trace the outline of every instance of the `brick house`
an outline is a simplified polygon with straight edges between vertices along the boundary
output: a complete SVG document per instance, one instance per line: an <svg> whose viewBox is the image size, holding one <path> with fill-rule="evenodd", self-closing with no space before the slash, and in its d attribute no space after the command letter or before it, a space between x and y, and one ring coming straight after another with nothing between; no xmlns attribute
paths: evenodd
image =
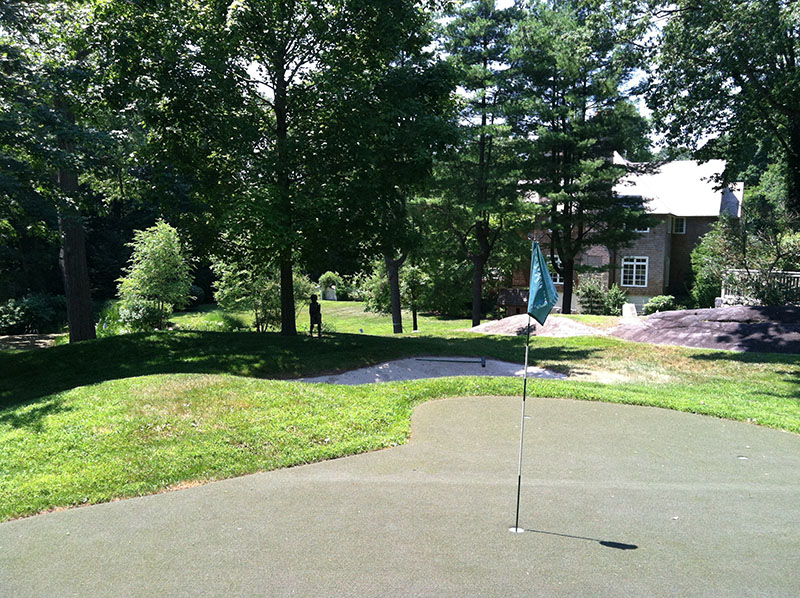
<svg viewBox="0 0 800 598"><path fill-rule="evenodd" d="M603 282L609 287L615 283L628 293L628 300L641 308L652 297L665 294L686 295L691 277L691 252L723 212L740 217L743 192L743 183L720 189L717 181L726 166L722 159L702 163L691 161L677 161L665 163L644 173L630 173L613 189L618 196L641 198L646 210L653 216L654 223L650 228L640 231L640 236L631 246L613 252L604 247L593 246L576 259L576 265L582 265L607 268L601 275ZM528 266L512 273L511 288L502 291L499 302L508 315L524 313L527 305ZM544 248L549 244L548 231L535 230L534 236ZM614 162L636 166L627 162L615 152ZM562 283L552 271L557 290L562 291ZM578 312L577 297L573 299L572 312ZM576 274L576 287L580 282L580 274Z"/></svg>

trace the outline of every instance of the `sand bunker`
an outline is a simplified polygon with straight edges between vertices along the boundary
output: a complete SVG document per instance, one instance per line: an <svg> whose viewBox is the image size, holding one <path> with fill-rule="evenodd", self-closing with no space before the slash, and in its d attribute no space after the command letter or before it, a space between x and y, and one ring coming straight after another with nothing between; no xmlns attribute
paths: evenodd
<svg viewBox="0 0 800 598"><path fill-rule="evenodd" d="M525 369L523 365L486 358L484 368L480 358L455 356L451 357L436 356L401 359L342 373L298 379L302 382L353 385L406 380L455 376L506 376L523 377ZM566 375L536 367L528 366L528 377L558 379L565 379Z"/></svg>

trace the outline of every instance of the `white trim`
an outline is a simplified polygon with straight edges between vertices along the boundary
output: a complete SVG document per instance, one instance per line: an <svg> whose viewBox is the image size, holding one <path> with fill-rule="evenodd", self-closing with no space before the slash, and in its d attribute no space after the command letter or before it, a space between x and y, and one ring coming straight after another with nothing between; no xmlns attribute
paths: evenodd
<svg viewBox="0 0 800 598"><path fill-rule="evenodd" d="M626 256L622 258L620 272L620 285L626 287L633 287L644 288L648 286L649 261L649 257L645 256ZM626 284L626 265L630 271L627 274L628 284ZM642 277L642 265L644 270Z"/></svg>
<svg viewBox="0 0 800 598"><path fill-rule="evenodd" d="M650 232L650 228L648 226L647 228L639 229L633 229L634 232L639 233L648 233Z"/></svg>
<svg viewBox="0 0 800 598"><path fill-rule="evenodd" d="M563 276L555 270L555 266L551 263L551 277L554 284L563 284L564 282ZM559 256L557 254L555 257L556 264L560 267L562 266L562 262ZM550 262L550 260L547 261Z"/></svg>
<svg viewBox="0 0 800 598"><path fill-rule="evenodd" d="M673 217L672 224L672 234L686 234L686 217ZM682 222L682 226L678 227L678 222Z"/></svg>

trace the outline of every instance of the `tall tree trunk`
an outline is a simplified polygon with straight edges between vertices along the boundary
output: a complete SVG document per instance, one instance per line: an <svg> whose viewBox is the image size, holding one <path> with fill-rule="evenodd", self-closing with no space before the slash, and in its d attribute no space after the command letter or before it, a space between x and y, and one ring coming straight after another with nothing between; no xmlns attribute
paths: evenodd
<svg viewBox="0 0 800 598"><path fill-rule="evenodd" d="M472 326L474 327L479 325L481 321L482 289L483 279L487 257L481 254L472 257L473 265L472 306Z"/></svg>
<svg viewBox="0 0 800 598"><path fill-rule="evenodd" d="M562 309L562 314L571 314L571 308L574 285L574 258L571 258L563 262L562 266L564 282L563 286Z"/></svg>
<svg viewBox="0 0 800 598"><path fill-rule="evenodd" d="M477 221L475 227L475 235L478 246L478 251L469 256L473 263L472 326L479 326L481 319L482 295L483 281L486 265L491 254L494 240L491 237L492 232L490 227L488 213L482 219Z"/></svg>
<svg viewBox="0 0 800 598"><path fill-rule="evenodd" d="M412 306L412 330L416 332L418 328L417 306L415 302Z"/></svg>
<svg viewBox="0 0 800 598"><path fill-rule="evenodd" d="M393 333L398 334L403 334L401 302L399 279L399 271L406 258L405 254L399 259L393 259L385 254L384 258L387 269L388 280L390 288L391 304L391 310L393 325Z"/></svg>
<svg viewBox="0 0 800 598"><path fill-rule="evenodd" d="M297 335L295 312L295 300L293 290L293 266L291 258L291 250L287 249L288 258L282 254L280 262L280 282L281 304L281 334L287 336L293 336Z"/></svg>
<svg viewBox="0 0 800 598"><path fill-rule="evenodd" d="M58 220L61 243L59 261L63 275L69 330L69 343L97 338L93 321L90 288L83 221L77 209L62 203L58 215ZM77 198L79 188L78 175L72 169L62 168L56 173L56 182L62 194L73 200ZM56 106L69 124L74 124L75 118L70 108L65 104L60 103ZM68 138L62 136L59 140L59 146L69 154L74 153L74 143Z"/></svg>
<svg viewBox="0 0 800 598"><path fill-rule="evenodd" d="M800 218L800 118L790 120L789 126L790 128L789 135L791 150L786 153L787 167L787 190L786 207L790 214L796 218Z"/></svg>
<svg viewBox="0 0 800 598"><path fill-rule="evenodd" d="M296 336L295 302L293 284L293 259L292 240L293 222L288 155L288 85L285 79L285 68L283 56L279 56L276 65L277 78L275 87L274 106L276 120L277 180L278 205L280 206L280 215L283 220L282 227L286 237L285 244L280 253L281 335Z"/></svg>
<svg viewBox="0 0 800 598"><path fill-rule="evenodd" d="M92 314L89 276L86 256L85 237L81 216L76 210L60 210L58 217L61 245L59 260L63 276L69 329L69 343L97 338Z"/></svg>

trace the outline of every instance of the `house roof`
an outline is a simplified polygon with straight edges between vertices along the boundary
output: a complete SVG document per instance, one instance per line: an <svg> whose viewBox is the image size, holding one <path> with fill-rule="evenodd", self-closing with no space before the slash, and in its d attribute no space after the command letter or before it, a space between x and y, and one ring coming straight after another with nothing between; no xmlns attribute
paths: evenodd
<svg viewBox="0 0 800 598"><path fill-rule="evenodd" d="M680 217L716 217L726 212L734 216L740 216L743 193L743 183L737 183L725 188L719 188L718 180L726 165L725 160L712 160L702 163L691 161L680 161L668 162L642 173L629 173L615 186L615 192L622 196L643 197L647 211L653 214L669 214ZM645 167L645 165L628 162L615 152L614 163Z"/></svg>

